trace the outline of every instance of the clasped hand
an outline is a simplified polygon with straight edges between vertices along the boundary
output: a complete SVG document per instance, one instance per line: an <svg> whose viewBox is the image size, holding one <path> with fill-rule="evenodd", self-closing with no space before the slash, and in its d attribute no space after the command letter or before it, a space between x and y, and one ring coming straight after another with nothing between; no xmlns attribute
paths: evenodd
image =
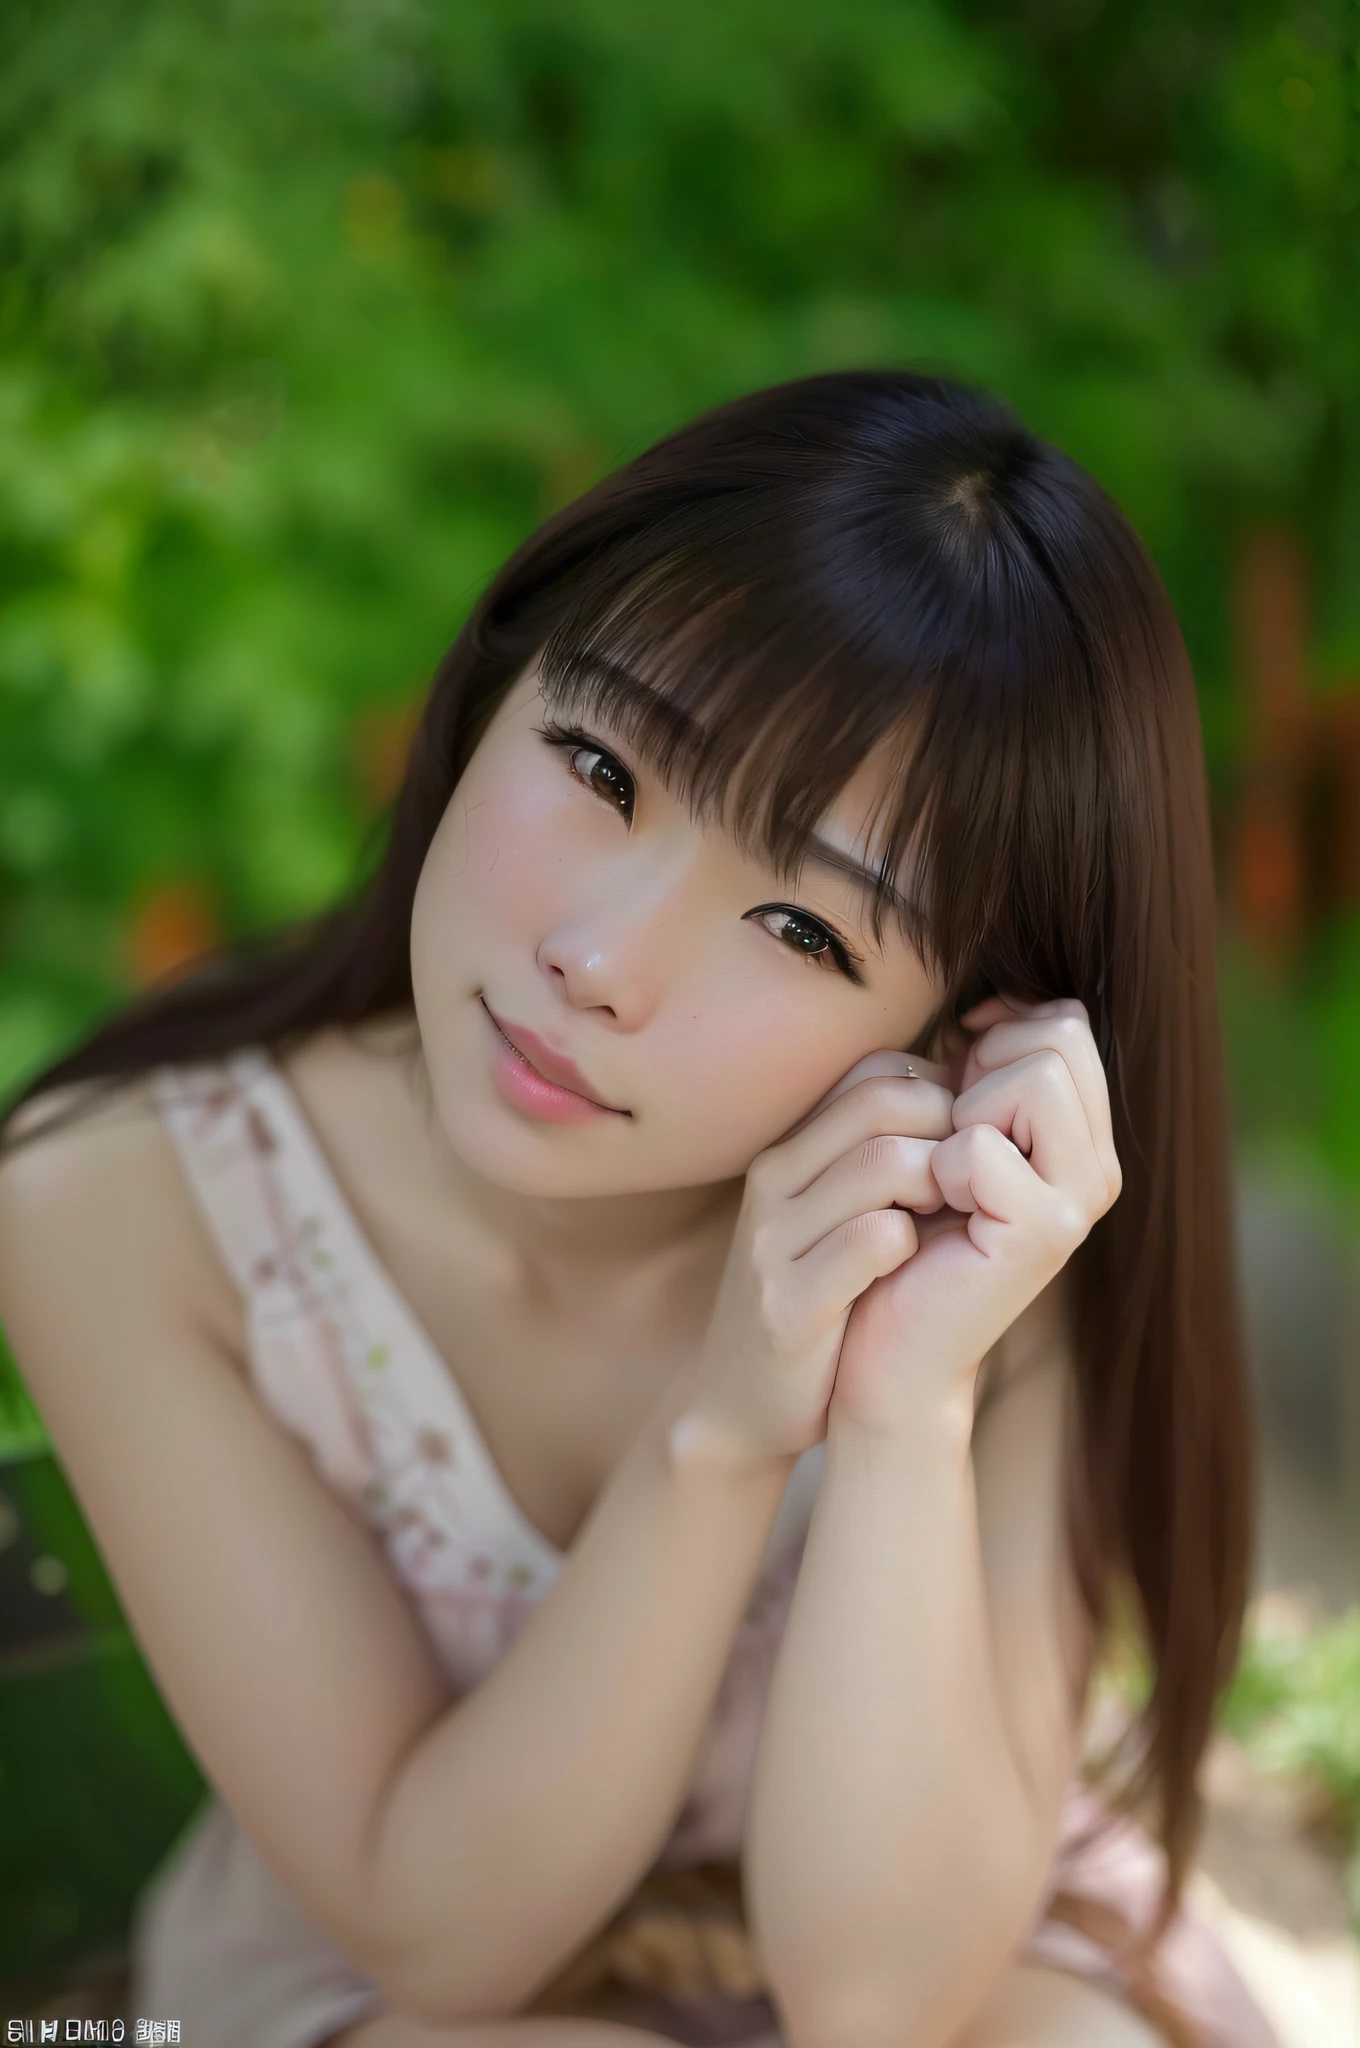
<svg viewBox="0 0 1360 2048"><path fill-rule="evenodd" d="M968 1400L982 1358L1063 1266L1121 1191L1105 1077L1084 1005L1070 997L1036 1004L994 995L959 1019L973 1032L957 1095L940 1078L947 1070L885 1049L858 1062L792 1131L757 1157L748 1171L743 1203L696 1371L691 1427L709 1427L746 1457L790 1457L824 1439L831 1411L877 1431L906 1426L923 1401Z"/></svg>

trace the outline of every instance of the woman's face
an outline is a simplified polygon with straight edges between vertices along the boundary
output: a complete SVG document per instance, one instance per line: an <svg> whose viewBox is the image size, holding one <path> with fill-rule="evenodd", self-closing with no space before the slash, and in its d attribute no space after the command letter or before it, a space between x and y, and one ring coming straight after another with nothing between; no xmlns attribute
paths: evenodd
<svg viewBox="0 0 1360 2048"><path fill-rule="evenodd" d="M721 826L693 823L689 811L600 719L587 723L591 744L552 743L537 730L550 719L533 667L509 691L456 788L428 852L415 897L412 928L413 996L436 1112L454 1152L475 1171L507 1189L540 1196L610 1195L705 1185L737 1178L868 1052L908 1047L935 1009L941 991L890 920L878 950L868 920L870 897L846 875L807 857L795 889L743 852ZM871 820L880 785L868 762L822 821L821 837L872 866ZM555 1055L578 1070L556 1076L610 1108L595 1107L538 1076L501 1034L505 1031L533 1061Z"/></svg>

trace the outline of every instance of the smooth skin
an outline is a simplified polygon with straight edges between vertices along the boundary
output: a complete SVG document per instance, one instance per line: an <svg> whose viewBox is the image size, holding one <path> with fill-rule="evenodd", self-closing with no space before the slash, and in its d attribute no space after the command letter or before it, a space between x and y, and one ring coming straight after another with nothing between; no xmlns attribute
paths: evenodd
<svg viewBox="0 0 1360 2048"><path fill-rule="evenodd" d="M1081 1005L989 1005L908 1080L904 1056L940 994L903 937L873 948L863 895L843 872L808 861L792 888L664 789L606 729L572 746L543 736L545 708L531 670L501 704L431 844L412 918L415 1017L313 1036L284 1065L368 1237L458 1379L514 1498L569 1561L527 1629L480 1688L454 1706L374 1543L260 1408L249 1387L241 1306L191 1206L143 1088L0 1166L0 1314L173 1712L267 1863L381 1987L388 2010L333 2037L348 2048L601 2048L654 2037L599 2020L516 2016L649 1869L670 1828L792 1461L825 1436L828 1457L761 1747L744 1852L752 1913L790 2048L1023 2048L1029 2043L1152 2044L1161 2036L1086 1984L1008 1961L1041 1888L1079 1728L1066 1703L1090 1653L1061 1551L1060 1444L1071 1379L1060 1270L1118 1186L1100 1070ZM493 1086L486 999L502 1019L532 1028L626 1114L558 1127L513 1110ZM868 761L822 828L842 851L872 862L881 769ZM883 1822L894 1805L930 1816L905 1860ZM258 1674L285 1661L291 1683L263 1699ZM879 1712L845 1742L845 1716L872 1699ZM1004 1850L977 1869L976 1824Z"/></svg>

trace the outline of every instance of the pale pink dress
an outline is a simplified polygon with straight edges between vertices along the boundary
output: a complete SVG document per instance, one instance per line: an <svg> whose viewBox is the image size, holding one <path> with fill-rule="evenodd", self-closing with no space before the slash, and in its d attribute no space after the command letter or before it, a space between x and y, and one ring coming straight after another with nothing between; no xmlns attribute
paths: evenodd
<svg viewBox="0 0 1360 2048"><path fill-rule="evenodd" d="M453 1698L478 1685L512 1643L565 1561L519 1509L491 1459L456 1380L367 1242L286 1079L264 1049L253 1046L219 1062L158 1070L155 1097L196 1203L246 1304L250 1371L261 1402L307 1449L321 1478L381 1533L394 1576L410 1597ZM129 2015L179 2021L190 2048L308 2048L382 2002L374 1985L302 1912L216 1796L207 1799L141 1894L133 1930ZM739 1859L743 1811L770 1676L795 1583L823 1454L819 1445L793 1468L673 1832L657 1867ZM1279 2048L1275 2038L1207 1928L1183 1916L1160 1945L1156 1990L1207 2048ZM1094 1808L1087 1794L1072 1787L1051 1883L1143 1921L1155 1894L1159 1865L1148 1839L1131 1828L1092 1851L1077 1841ZM1022 1952L1096 1982L1147 2012L1146 1992L1130 1986L1097 1941L1048 1914L1046 1898ZM702 2009L657 2000L645 2023L690 2042L736 2041L773 2029L776 2017L765 2000L714 2000Z"/></svg>

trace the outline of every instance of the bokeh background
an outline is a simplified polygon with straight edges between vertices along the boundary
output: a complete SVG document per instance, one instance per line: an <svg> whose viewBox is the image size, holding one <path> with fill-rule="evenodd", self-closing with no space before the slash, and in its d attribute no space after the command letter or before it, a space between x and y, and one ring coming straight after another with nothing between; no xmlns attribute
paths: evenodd
<svg viewBox="0 0 1360 2048"><path fill-rule="evenodd" d="M1220 869L1222 1002L1237 1134L1242 1264L1268 1469L1257 1623L1224 1723L1225 1764L1210 1817L1242 1868L1253 1838L1296 1867L1306 1911L1269 1887L1237 1903L1311 1955L1340 1953L1360 1810L1360 156L1360 5L1345 0L692 0L135 0L9 0L0 19L0 1097L119 999L225 939L318 908L353 881L373 848L427 678L489 573L542 518L681 419L740 391L819 368L889 362L937 368L992 385L1111 489L1146 536L1179 609L1198 674ZM0 1924L0 1997L118 1952L132 1886L173 1832L200 1783L155 1697L21 1382L0 1341ZM1261 1837L1261 1784L1283 1803Z"/></svg>

